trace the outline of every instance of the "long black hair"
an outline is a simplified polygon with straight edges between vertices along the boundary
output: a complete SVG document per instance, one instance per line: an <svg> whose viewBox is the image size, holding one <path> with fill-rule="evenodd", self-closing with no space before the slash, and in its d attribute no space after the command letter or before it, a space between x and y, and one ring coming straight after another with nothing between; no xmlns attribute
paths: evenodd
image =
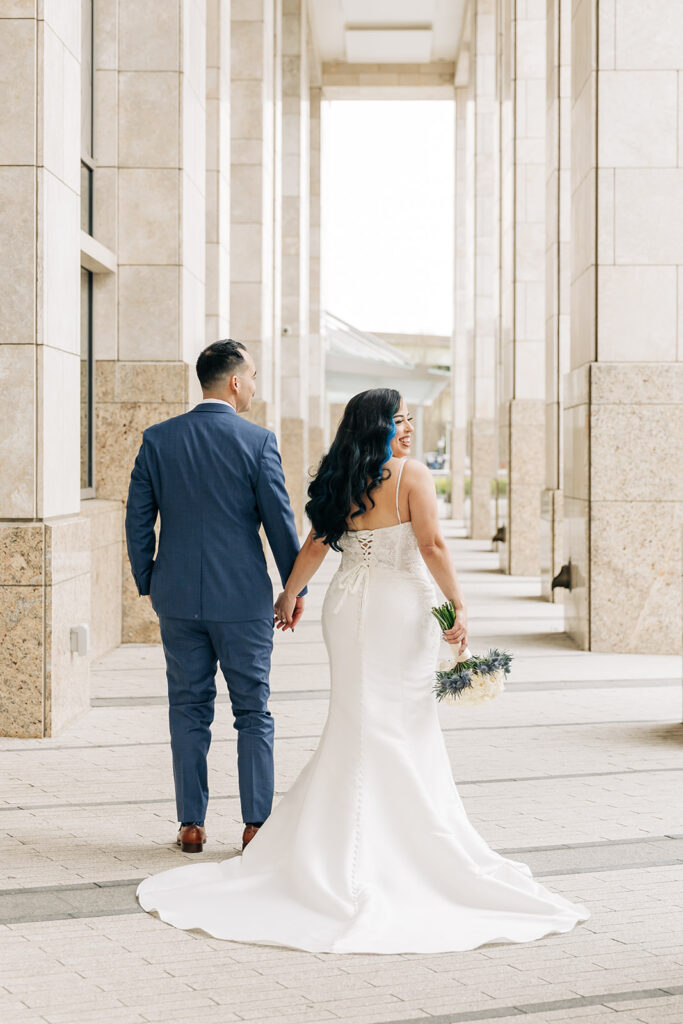
<svg viewBox="0 0 683 1024"><path fill-rule="evenodd" d="M393 418L399 409L401 397L397 389L375 388L357 394L347 404L335 437L329 450L322 460L315 476L308 487L309 500L306 505L306 513L312 524L316 539L321 539L335 550L340 551L339 540L347 528L347 521L353 504L358 506L351 519L366 512L365 495L375 508L371 493L382 481L391 477L391 471L384 465L392 456L390 442L397 432Z"/></svg>

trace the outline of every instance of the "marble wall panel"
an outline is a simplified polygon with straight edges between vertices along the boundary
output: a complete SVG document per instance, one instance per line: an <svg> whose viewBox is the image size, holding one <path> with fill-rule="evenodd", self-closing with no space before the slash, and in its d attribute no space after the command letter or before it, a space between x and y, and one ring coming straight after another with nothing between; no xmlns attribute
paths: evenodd
<svg viewBox="0 0 683 1024"><path fill-rule="evenodd" d="M677 294L676 267L628 266L605 266L598 269L598 308L600 312L598 327L598 359L608 361L634 360L663 361L676 360L677 324Z"/></svg>
<svg viewBox="0 0 683 1024"><path fill-rule="evenodd" d="M119 163L121 167L154 168L177 168L180 164L179 141L179 75L175 72L149 71L118 73Z"/></svg>
<svg viewBox="0 0 683 1024"><path fill-rule="evenodd" d="M158 619L148 598L139 596L131 573L127 555L124 545L122 576L123 584L122 595L122 643L137 643L160 644L160 635Z"/></svg>
<svg viewBox="0 0 683 1024"><path fill-rule="evenodd" d="M36 514L36 430L35 351L32 345L0 345L0 390L3 396L3 414L0 418L0 516L7 519L20 518L33 518Z"/></svg>
<svg viewBox="0 0 683 1024"><path fill-rule="evenodd" d="M184 181L190 180L197 191L203 196L205 188L206 158L206 107L205 86L201 97L189 86L187 78L183 74L182 81L182 164ZM205 68L201 67L202 81L205 81ZM203 216L200 223L203 229Z"/></svg>
<svg viewBox="0 0 683 1024"><path fill-rule="evenodd" d="M570 350L571 368L575 369L594 361L596 354L596 273L595 266L588 266L586 270L572 283L570 309L571 331L571 345Z"/></svg>
<svg viewBox="0 0 683 1024"><path fill-rule="evenodd" d="M261 283L263 274L261 243L262 235L262 226L258 223L237 223L233 221L231 229L231 249L235 256L235 265L232 270L233 280L240 283Z"/></svg>
<svg viewBox="0 0 683 1024"><path fill-rule="evenodd" d="M93 233L96 239L112 251L116 253L118 246L118 173L116 168L98 165L97 172L94 176L93 205ZM102 279L108 275L99 274L97 278Z"/></svg>
<svg viewBox="0 0 683 1024"><path fill-rule="evenodd" d="M56 586L67 581L87 575L90 568L91 532L91 523L89 518L78 515L55 519L44 520L45 532L45 582L47 586Z"/></svg>
<svg viewBox="0 0 683 1024"><path fill-rule="evenodd" d="M94 62L96 68L111 70L118 70L118 0L96 0L96 27L94 35Z"/></svg>
<svg viewBox="0 0 683 1024"><path fill-rule="evenodd" d="M306 488L312 478L317 472L321 461L327 449L325 438L325 432L323 426L316 426L309 423L308 434L308 447L309 455L307 471Z"/></svg>
<svg viewBox="0 0 683 1024"><path fill-rule="evenodd" d="M80 54L81 38L81 12L78 4L63 4L56 0L44 0L42 13L45 21L70 53L77 56Z"/></svg>
<svg viewBox="0 0 683 1024"><path fill-rule="evenodd" d="M80 62L80 10L77 5L71 5L76 12L76 24L78 47L71 51L50 22L48 12L44 21L38 21L38 51L40 55L41 71L39 82L41 87L37 147L38 162L72 190L77 197L80 190L81 85ZM64 5L53 5L52 14Z"/></svg>
<svg viewBox="0 0 683 1024"><path fill-rule="evenodd" d="M179 248L180 180L178 171L166 169L120 169L119 174L119 264L144 264L151 265L178 264L180 256Z"/></svg>
<svg viewBox="0 0 683 1024"><path fill-rule="evenodd" d="M243 140L256 141L264 138L264 114L262 98L262 83L250 81L233 80L231 86L231 139L236 140Z"/></svg>
<svg viewBox="0 0 683 1024"><path fill-rule="evenodd" d="M100 361L96 367L97 404L106 403L186 403L188 399L188 379L195 371L182 362L171 363L145 362Z"/></svg>
<svg viewBox="0 0 683 1024"><path fill-rule="evenodd" d="M563 479L563 490L568 497L587 501L589 496L590 448L588 404L582 404L564 408L563 413L564 464Z"/></svg>
<svg viewBox="0 0 683 1024"><path fill-rule="evenodd" d="M573 193L586 176L596 165L596 141L594 127L597 102L595 76L592 76L587 82L582 91L573 103L571 114L572 159L570 173L571 187Z"/></svg>
<svg viewBox="0 0 683 1024"><path fill-rule="evenodd" d="M180 66L180 28L179 5L177 0L147 0L142 4L135 0L119 0L119 70L124 71L178 71Z"/></svg>
<svg viewBox="0 0 683 1024"><path fill-rule="evenodd" d="M185 403L121 402L108 404L98 403L96 409L96 429L99 440L96 467L96 492L99 497L111 500L126 500L131 472L141 441L143 429L155 423L186 411Z"/></svg>
<svg viewBox="0 0 683 1024"><path fill-rule="evenodd" d="M119 344L118 355L121 360L178 360L180 347L179 326L180 310L179 271L178 266L121 266L118 273L119 317Z"/></svg>
<svg viewBox="0 0 683 1024"><path fill-rule="evenodd" d="M609 71L601 69L598 94L600 125L598 147L599 166L624 167L675 167L677 163L678 75L675 70L647 71Z"/></svg>
<svg viewBox="0 0 683 1024"><path fill-rule="evenodd" d="M39 737L44 735L44 588L40 586L0 586L0 717L0 736Z"/></svg>
<svg viewBox="0 0 683 1024"><path fill-rule="evenodd" d="M496 477L495 438L495 420L474 419L471 423L471 522L470 533L473 538L488 539L493 535L491 514L491 490L492 482Z"/></svg>
<svg viewBox="0 0 683 1024"><path fill-rule="evenodd" d="M616 499L627 501L647 501L657 497L666 502L683 500L683 405L623 405L593 405L590 419L591 441L591 496L593 501Z"/></svg>
<svg viewBox="0 0 683 1024"><path fill-rule="evenodd" d="M38 337L43 344L75 354L80 354L80 202L78 194L45 169L38 169Z"/></svg>
<svg viewBox="0 0 683 1024"><path fill-rule="evenodd" d="M306 470L307 461L308 424L303 418L283 416L281 420L280 435L280 448L287 489L294 514L297 530L300 535L304 532L304 508L306 497L306 489L309 481ZM283 407L287 409L287 403L283 402Z"/></svg>
<svg viewBox="0 0 683 1024"><path fill-rule="evenodd" d="M590 369L590 380L591 400L594 405L606 404L613 405L625 404L630 405L676 405L683 402L683 366L679 363L665 363L647 362L636 365L624 363L604 363L594 364Z"/></svg>
<svg viewBox="0 0 683 1024"><path fill-rule="evenodd" d="M594 266L596 259L596 173L592 169L583 179L574 192L571 198L571 261L570 272L572 285L589 267Z"/></svg>
<svg viewBox="0 0 683 1024"><path fill-rule="evenodd" d="M90 557L90 660L97 658L121 643L122 613L122 564L123 506L121 502L109 502L92 499L82 503L81 516L89 518L91 540Z"/></svg>
<svg viewBox="0 0 683 1024"><path fill-rule="evenodd" d="M599 204L597 211L597 260L600 265L607 265L615 263L615 171L611 168L599 167L597 177L597 185Z"/></svg>
<svg viewBox="0 0 683 1024"><path fill-rule="evenodd" d="M658 70L663 67L683 69L683 10L678 0L615 0L615 17L617 28L615 46L615 65L617 69L628 69L637 68Z"/></svg>
<svg viewBox="0 0 683 1024"><path fill-rule="evenodd" d="M681 598L680 581L682 504L671 501L612 501L591 502L591 651L637 653L678 653L680 649Z"/></svg>
<svg viewBox="0 0 683 1024"><path fill-rule="evenodd" d="M256 340L260 336L261 314L261 287L259 283L240 282L231 277L230 299L231 319L230 331L233 337L243 340L248 346L255 359L261 347ZM233 255L231 262L232 268L239 262L239 254L231 244L231 251ZM235 272L231 269L231 275Z"/></svg>
<svg viewBox="0 0 683 1024"><path fill-rule="evenodd" d="M540 571L539 555L540 545L540 502L544 479L545 419L545 404L543 399L515 399L509 403L508 443L509 447L508 476L508 517L507 568L510 573L525 575L538 575Z"/></svg>
<svg viewBox="0 0 683 1024"><path fill-rule="evenodd" d="M36 300L36 206L35 202L36 182L36 169L30 166L0 166L0 231L4 242L0 249L0 293L2 297L2 316L0 320L0 344L34 344L36 324L35 314Z"/></svg>
<svg viewBox="0 0 683 1024"><path fill-rule="evenodd" d="M80 505L80 356L41 345L38 351L38 516L75 515Z"/></svg>
<svg viewBox="0 0 683 1024"><path fill-rule="evenodd" d="M553 579L562 568L564 551L563 494L562 490L545 489L542 493L541 499L540 548L541 583L543 597L553 603L564 604L566 592L564 588L552 589L551 584Z"/></svg>
<svg viewBox="0 0 683 1024"><path fill-rule="evenodd" d="M581 649L589 650L590 638L589 593L589 503L580 499L568 497L565 491L563 506L563 564L569 563L571 571L571 589L566 591L564 597L564 620L565 630Z"/></svg>
<svg viewBox="0 0 683 1024"><path fill-rule="evenodd" d="M572 102L576 101L588 82L597 63L597 45L595 28L593 19L594 13L594 0L572 0L572 20L571 24L572 44L571 77L571 90Z"/></svg>
<svg viewBox="0 0 683 1024"><path fill-rule="evenodd" d="M35 130L36 82L35 62L37 22L29 17L11 20L5 4L3 11L2 31L0 35L0 92L4 98L0 114L0 151L3 165L31 165L35 162L36 136Z"/></svg>
<svg viewBox="0 0 683 1024"><path fill-rule="evenodd" d="M0 523L0 586L38 586L44 584L44 524L24 523Z"/></svg>
<svg viewBox="0 0 683 1024"><path fill-rule="evenodd" d="M89 676L89 658L70 651L70 631L72 627L81 624L90 624L90 572L84 575L69 579L45 589L45 736L58 735L66 726L90 709Z"/></svg>
<svg viewBox="0 0 683 1024"><path fill-rule="evenodd" d="M617 263L630 264L653 264L662 265L683 263L683 174L677 169L616 169L615 174L615 258Z"/></svg>
<svg viewBox="0 0 683 1024"><path fill-rule="evenodd" d="M116 359L118 350L118 275L112 274L97 274L93 280L93 345L95 361Z"/></svg>
<svg viewBox="0 0 683 1024"><path fill-rule="evenodd" d="M235 79L261 81L264 71L264 54L263 27L260 20L240 20L233 15L230 59L231 73Z"/></svg>

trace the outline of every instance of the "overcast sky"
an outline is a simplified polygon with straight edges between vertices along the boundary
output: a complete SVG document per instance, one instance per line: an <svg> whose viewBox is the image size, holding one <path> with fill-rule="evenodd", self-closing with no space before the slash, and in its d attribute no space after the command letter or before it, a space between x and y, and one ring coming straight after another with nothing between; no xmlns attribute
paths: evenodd
<svg viewBox="0 0 683 1024"><path fill-rule="evenodd" d="M331 101L324 104L322 197L323 209L323 300L325 308L361 329L382 332L451 334L453 295L454 104L450 101Z"/></svg>

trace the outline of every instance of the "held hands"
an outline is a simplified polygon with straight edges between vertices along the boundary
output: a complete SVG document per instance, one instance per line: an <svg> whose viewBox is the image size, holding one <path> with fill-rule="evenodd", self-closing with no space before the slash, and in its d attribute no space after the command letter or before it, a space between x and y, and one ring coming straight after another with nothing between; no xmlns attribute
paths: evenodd
<svg viewBox="0 0 683 1024"><path fill-rule="evenodd" d="M294 628L303 614L305 599L302 597L295 597L283 591L276 600L274 607L274 627L283 631Z"/></svg>
<svg viewBox="0 0 683 1024"><path fill-rule="evenodd" d="M467 646L467 615L465 607L457 609L456 620L452 628L442 632L443 637L449 645L458 647L458 653L462 654L465 650Z"/></svg>

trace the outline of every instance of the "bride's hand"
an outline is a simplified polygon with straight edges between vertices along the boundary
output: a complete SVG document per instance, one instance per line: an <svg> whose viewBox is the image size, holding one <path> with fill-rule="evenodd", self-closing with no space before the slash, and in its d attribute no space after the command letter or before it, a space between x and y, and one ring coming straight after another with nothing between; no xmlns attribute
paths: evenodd
<svg viewBox="0 0 683 1024"><path fill-rule="evenodd" d="M453 627L449 630L444 631L442 635L448 644L459 648L458 653L462 654L465 650L467 646L467 614L465 608L464 607L457 609L456 620Z"/></svg>
<svg viewBox="0 0 683 1024"><path fill-rule="evenodd" d="M296 603L296 598L287 594L284 590L278 597L274 605L274 627L283 630L293 627L294 612Z"/></svg>

